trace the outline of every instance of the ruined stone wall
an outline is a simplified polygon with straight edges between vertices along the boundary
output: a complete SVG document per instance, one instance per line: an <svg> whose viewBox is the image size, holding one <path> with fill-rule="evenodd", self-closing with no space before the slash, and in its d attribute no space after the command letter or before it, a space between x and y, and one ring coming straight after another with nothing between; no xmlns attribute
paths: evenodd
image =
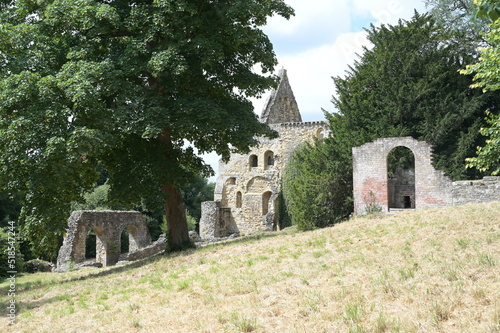
<svg viewBox="0 0 500 333"><path fill-rule="evenodd" d="M57 262L57 271L68 271L70 262L77 264L85 261L85 244L88 231L93 230L96 234L96 261L102 264L102 266L108 266L116 264L120 258L121 240L121 233L126 227L129 234L129 252L133 252L145 247L151 243L151 239L143 216L140 212L130 211L94 211L83 210L79 211L74 211L68 219L68 229L64 239L63 244L59 251Z"/></svg>
<svg viewBox="0 0 500 333"><path fill-rule="evenodd" d="M437 170L432 166L432 148L428 143L416 140L410 137L402 138L385 138L353 148L353 174L354 214L359 215L365 214L371 205L379 206L384 213L389 211L387 167L387 158L392 149L402 146L411 150L415 158L415 209L422 209L448 206L452 204L452 181L443 171Z"/></svg>
<svg viewBox="0 0 500 333"><path fill-rule="evenodd" d="M411 208L419 209L443 207L468 203L480 203L500 200L500 177L486 177L482 180L452 182L450 178L445 175L443 171L437 170L432 166L432 147L425 142L418 141L410 137L402 138L385 138L353 148L353 184L355 215L364 215L370 210L370 205L376 205L381 208L383 213L389 211L389 199L395 204L396 208L406 208L400 198L388 198L390 192L399 197L412 196L411 175L399 174L395 176L404 180L399 185L396 179L392 180L387 178L387 157L391 150L400 146L408 148L413 152L415 158L414 197ZM392 187L391 192L388 187Z"/></svg>
<svg viewBox="0 0 500 333"><path fill-rule="evenodd" d="M328 125L323 122L307 122L303 123L293 123L273 124L269 126L280 134L277 139L260 138L258 147L253 148L247 155L233 154L228 163L219 162L219 174L216 184L214 196L215 200L220 202L217 207L215 203L209 203L202 205L202 218L200 222L200 237L204 238L213 237L219 237L236 233L243 234L250 234L263 230L271 230L276 226L278 208L277 204L282 174L289 158L300 143L307 141L312 142L314 137L320 138L328 136ZM221 210L225 213L214 213L213 209ZM211 222L211 226L206 224Z"/></svg>
<svg viewBox="0 0 500 333"><path fill-rule="evenodd" d="M453 205L459 205L467 203L478 203L494 201L500 201L500 177L489 176L491 177L485 177L481 180L470 181L472 180L453 182L452 189Z"/></svg>

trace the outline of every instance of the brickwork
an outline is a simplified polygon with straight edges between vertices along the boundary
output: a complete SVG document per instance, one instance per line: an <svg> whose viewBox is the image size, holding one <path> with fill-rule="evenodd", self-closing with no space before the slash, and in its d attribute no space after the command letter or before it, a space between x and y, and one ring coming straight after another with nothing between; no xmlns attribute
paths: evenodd
<svg viewBox="0 0 500 333"><path fill-rule="evenodd" d="M452 180L445 175L443 171L437 170L432 166L432 147L425 142L419 141L410 137L403 138L385 138L353 148L353 173L354 211L355 215L366 214L368 205L378 205L384 213L389 211L387 164L387 157L394 148L402 146L408 148L413 152L415 160L415 188L414 209L421 209L448 206L452 204Z"/></svg>
<svg viewBox="0 0 500 333"><path fill-rule="evenodd" d="M388 179L389 208L410 208L415 209L415 169L405 169L397 168L394 173L393 177Z"/></svg>
<svg viewBox="0 0 500 333"><path fill-rule="evenodd" d="M353 177L354 215L365 215L374 205L379 207L384 212L389 212L389 186L393 187L395 195L410 197L411 208L418 209L443 207L474 202L476 203L500 200L500 177L486 177L482 180L452 182L443 171L437 170L432 166L432 147L425 142L416 140L410 137L401 138L385 138L353 148ZM395 181L388 179L387 170L387 157L393 149L400 146L408 148L413 152L415 160L415 170L397 171L401 174L396 176L405 179L414 179L414 184L397 184ZM405 208L403 198L390 198L396 208ZM414 193L412 187L414 185Z"/></svg>

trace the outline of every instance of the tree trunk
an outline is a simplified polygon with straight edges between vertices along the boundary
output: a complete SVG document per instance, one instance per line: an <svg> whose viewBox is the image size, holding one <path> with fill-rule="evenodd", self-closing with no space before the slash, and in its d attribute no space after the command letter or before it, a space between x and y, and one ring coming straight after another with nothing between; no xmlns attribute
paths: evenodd
<svg viewBox="0 0 500 333"><path fill-rule="evenodd" d="M162 187L162 192L168 196L165 204L165 208L168 230L168 247L170 251L181 250L192 246L189 236L188 231L182 195L181 191L172 184L167 184Z"/></svg>
<svg viewBox="0 0 500 333"><path fill-rule="evenodd" d="M189 237L184 205L181 190L168 181L161 187L162 191L167 197L165 204L165 213L167 221L168 232L167 239L167 246L170 251L176 251L184 249L188 247L193 247ZM170 129L164 129L158 139L161 142L171 148L172 145Z"/></svg>

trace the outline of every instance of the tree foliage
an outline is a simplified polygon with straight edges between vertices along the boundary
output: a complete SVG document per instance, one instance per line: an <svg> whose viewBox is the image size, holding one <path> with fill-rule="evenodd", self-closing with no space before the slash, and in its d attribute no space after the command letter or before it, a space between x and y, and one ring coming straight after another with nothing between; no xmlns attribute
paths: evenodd
<svg viewBox="0 0 500 333"><path fill-rule="evenodd" d="M347 147L357 146L381 137L410 136L434 145L434 167L445 171L452 179L469 179L479 176L465 169L465 158L472 156L476 145L485 139L478 132L484 121L482 116L484 108L496 105L499 101L498 95L485 94L479 89L470 89L471 77L459 75L458 71L469 60L474 58L448 37L448 32L435 22L431 16L416 14L410 21L400 21L398 25L390 26L372 27L368 32L368 39L373 44L350 69L345 78L338 77L334 79L338 95L333 102L340 112L329 116L334 134Z"/></svg>
<svg viewBox="0 0 500 333"><path fill-rule="evenodd" d="M260 28L272 14L289 18L294 12L281 0L217 0L110 1L88 0L50 0L44 1L14 0L0 2L0 187L14 190L23 195L21 219L24 237L29 238L40 250L53 251L53 240L64 231L71 202L81 200L82 195L92 189L98 178L97 167L104 167L109 173L110 197L128 208L149 196L163 195L169 223L169 240L171 247L180 246L189 240L179 187L195 174L209 175L212 170L184 143L187 139L201 153L215 151L226 160L233 151L246 152L256 141L254 135L275 135L267 126L258 122L248 97L260 95L277 81L274 77L267 74L275 67L276 59L270 41ZM253 67L259 64L264 74L255 74Z"/></svg>
<svg viewBox="0 0 500 333"><path fill-rule="evenodd" d="M209 183L207 179L203 177L198 176L193 181L186 185L182 189L183 197L186 209L191 217L198 223L201 217L201 203L205 201L213 201L214 195L215 183Z"/></svg>
<svg viewBox="0 0 500 333"><path fill-rule="evenodd" d="M480 49L481 54L478 62L472 65L468 65L461 73L467 75L474 74L474 82L473 87L479 87L486 91L494 91L500 89L500 1L496 0L476 0L477 8L477 16L491 19L490 29L485 33L489 46ZM485 145L477 148L477 156L468 159L468 167L474 167L482 171L490 170L492 174L500 174L500 115L498 107L487 109L487 120L489 127L485 127L481 129L481 133L488 137Z"/></svg>
<svg viewBox="0 0 500 333"><path fill-rule="evenodd" d="M331 139L326 140L323 148L304 148L288 167L295 173L296 168L303 173L285 180L284 188L294 192L286 196L294 201L306 203L295 211L291 211L292 218L300 219L313 216L321 211L313 204L316 197L328 196L335 192L333 202L341 207L346 207L352 197L352 148L383 137L400 137L409 136L426 141L434 146L434 166L444 171L454 179L470 179L481 175L476 171L465 169L465 158L473 156L477 144L485 141L478 131L485 123L482 116L484 108L496 106L500 102L499 95L483 94L481 90L470 88L472 77L460 75L458 71L473 56L464 50L431 16L416 13L410 21L401 20L396 26L384 25L367 29L368 39L372 44L371 48L365 48L364 52L347 73L345 77L334 78L337 95L333 100L337 113L327 114L331 130ZM394 164L406 165L410 160L406 153L394 158ZM315 168L307 172L303 171L302 161L308 161ZM329 219L339 219L345 216L345 211L341 210ZM329 159L322 159L319 151L328 151ZM316 189L318 193L311 193L311 189Z"/></svg>
<svg viewBox="0 0 500 333"><path fill-rule="evenodd" d="M488 24L487 20L475 17L476 7L473 0L424 0L427 8L429 8L429 12L439 24L452 33L453 38L471 53L476 53L475 48L485 43L484 39L481 35L481 31L485 29Z"/></svg>
<svg viewBox="0 0 500 333"><path fill-rule="evenodd" d="M282 188L288 212L294 225L300 230L310 230L315 228L328 226L339 222L349 216L352 211L352 200L344 194L352 191L352 183L343 177L342 172L349 168L337 154L332 145L318 140L313 144L305 143L293 153L283 175L283 184Z"/></svg>

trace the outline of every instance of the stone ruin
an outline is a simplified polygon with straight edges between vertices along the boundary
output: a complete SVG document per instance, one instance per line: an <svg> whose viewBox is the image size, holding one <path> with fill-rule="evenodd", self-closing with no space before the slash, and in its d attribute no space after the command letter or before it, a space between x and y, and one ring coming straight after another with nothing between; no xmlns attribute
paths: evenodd
<svg viewBox="0 0 500 333"><path fill-rule="evenodd" d="M302 122L300 112L288 79L286 70L282 69L279 74L280 83L277 89L272 92L262 112L260 120L278 133L279 137L274 139L256 138L260 145L252 148L248 154L232 154L228 163L219 162L219 172L214 192L214 201L204 202L201 207L200 234L201 239L214 239L237 235L246 235L261 231L273 230L279 228L279 222L281 178L290 157L298 146L302 143L324 138L330 135L328 124L320 121L312 122ZM375 208L384 213L392 212L403 209L419 209L443 207L471 202L482 202L500 200L500 177L486 177L482 180L453 182L443 171L437 170L432 166L432 147L428 143L409 137L383 138L353 149L353 173L354 215L363 215ZM414 161L414 169L395 169L389 177L387 159L391 151L398 147L405 147L413 153Z"/></svg>
<svg viewBox="0 0 500 333"><path fill-rule="evenodd" d="M253 234L257 232L273 230L279 228L279 193L281 185L281 177L290 157L298 146L305 142L313 142L315 138L322 139L328 136L329 132L328 124L321 121L303 122L298 106L289 82L286 70L282 69L279 73L280 81L279 85L271 94L261 114L260 121L267 124L278 133L279 137L272 139L260 137L256 138L259 143L257 147L252 147L248 154L231 154L230 159L227 163L220 161L219 166L219 172L214 192L214 201L204 202L201 207L202 213L200 224L200 238L205 239L213 239Z"/></svg>
<svg viewBox="0 0 500 333"><path fill-rule="evenodd" d="M302 122L300 112L288 79L286 70L279 71L280 83L277 89L272 92L261 114L260 121L267 124L280 135L277 139L257 138L259 145L252 148L248 154L232 154L228 163L219 162L219 172L214 193L214 201L204 202L201 207L200 236L204 241L255 233L279 228L279 193L281 185L281 177L291 155L300 144L328 137L330 133L328 124L322 121ZM354 215L363 215L375 207L384 213L405 209L419 209L443 207L473 202L484 202L500 200L500 177L486 177L482 180L453 182L443 171L437 170L432 166L432 147L428 143L408 137L384 138L353 148L353 175ZM68 270L70 261L76 264L85 261L85 240L89 230L94 230L97 237L96 251L97 261L104 266L115 265L120 257L120 236L124 228L128 228L130 242L127 260L136 260L163 251L166 246L164 237L150 245L150 237L142 216L139 212L95 211L75 211L68 220L69 228L57 260L57 271ZM415 169L397 169L389 177L387 159L391 151L398 147L405 147L413 153Z"/></svg>
<svg viewBox="0 0 500 333"><path fill-rule="evenodd" d="M354 215L364 215L375 207L384 213L405 209L421 209L445 207L473 202L477 203L495 201L500 200L500 177L485 177L481 180L470 180L453 182L443 171L435 169L432 164L432 146L424 141L419 141L411 137L395 137L391 138L382 138L352 149L353 155L353 179ZM413 153L414 159L414 170L397 170L392 177L388 177L388 157L391 151L398 147L405 147Z"/></svg>
<svg viewBox="0 0 500 333"><path fill-rule="evenodd" d="M129 235L129 252L126 258L128 260L137 260L157 253L165 249L165 238L161 236L159 240L152 244L148 229L143 216L140 212L132 211L96 211L80 210L72 213L68 220L68 229L58 255L56 271L63 272L69 270L71 265L77 265L85 262L85 248L86 238L90 230L94 231L96 235L96 261L103 266L109 266L114 265L120 260L121 250L121 233L126 228Z"/></svg>

